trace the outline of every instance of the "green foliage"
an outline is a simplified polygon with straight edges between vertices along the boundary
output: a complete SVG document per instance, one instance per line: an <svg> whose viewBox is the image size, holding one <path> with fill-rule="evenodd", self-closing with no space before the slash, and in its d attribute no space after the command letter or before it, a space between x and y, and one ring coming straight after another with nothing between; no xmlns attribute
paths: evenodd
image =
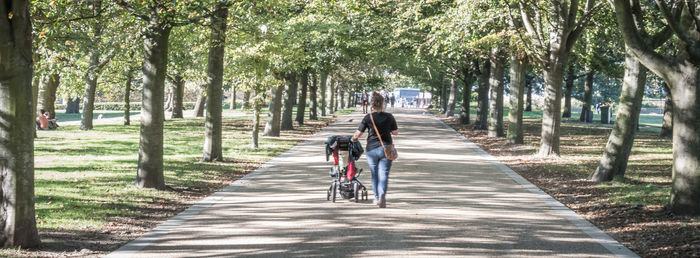
<svg viewBox="0 0 700 258"><path fill-rule="evenodd" d="M138 37L138 27L133 19L123 15L115 5L113 1L101 0L86 0L72 1L60 0L44 1L34 0L32 4L32 13L35 26L34 33L36 68L36 74L40 76L52 73L59 73L62 79L59 93L71 96L78 96L82 94L84 89L84 77L89 69L95 69L99 72L102 68L90 67L90 58L95 53L102 55L98 62L111 62L116 55L123 51L129 51Z"/></svg>

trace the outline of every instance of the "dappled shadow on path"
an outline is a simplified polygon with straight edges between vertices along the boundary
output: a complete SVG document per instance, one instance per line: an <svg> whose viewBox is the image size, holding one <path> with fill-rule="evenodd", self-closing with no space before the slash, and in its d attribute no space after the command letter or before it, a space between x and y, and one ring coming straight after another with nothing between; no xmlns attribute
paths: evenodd
<svg viewBox="0 0 700 258"><path fill-rule="evenodd" d="M624 179L608 183L598 184L587 180L598 166L611 130L611 127L579 123L562 123L562 157L553 159L544 159L533 156L539 148L541 124L533 119L525 122L525 145L507 144L505 138L488 138L485 132L470 130L465 126L448 121L450 125L543 190L570 208L643 257L661 257L670 256L693 257L700 256L700 241L692 241L700 228L697 218L675 215L664 208L670 198L671 166L672 157L670 140L658 138L658 131L643 128L637 132Z"/></svg>
<svg viewBox="0 0 700 258"><path fill-rule="evenodd" d="M331 179L327 172L330 164L325 161L323 142L327 136L335 134L352 134L362 117L354 116L354 122L341 123L291 152L276 159L267 171L220 195L221 199L190 219L163 235L143 244L142 253L121 253L130 256L298 256L391 256L410 255L433 256L457 255L462 256L509 256L522 255L545 256L609 256L608 251L574 225L559 216L536 196L520 186L476 152L473 145L463 142L421 111L413 110L395 114L402 134L394 139L401 157L393 165L389 186L388 209L378 209L369 201L357 203L341 200L335 203L326 201L326 191ZM370 188L370 175L364 156L357 164L366 170L360 179Z"/></svg>

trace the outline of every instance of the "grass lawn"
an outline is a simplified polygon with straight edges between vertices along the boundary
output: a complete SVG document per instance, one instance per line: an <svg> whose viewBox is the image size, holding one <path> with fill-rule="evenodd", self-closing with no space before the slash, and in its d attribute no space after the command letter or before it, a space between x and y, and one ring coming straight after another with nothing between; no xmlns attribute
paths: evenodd
<svg viewBox="0 0 700 258"><path fill-rule="evenodd" d="M0 256L12 256L99 255L115 249L146 232L162 221L182 211L199 199L229 184L328 125L332 118L326 116L319 121L310 121L292 131L283 131L280 138L260 137L260 149L249 149L252 123L249 116L233 116L233 111L225 110L223 125L223 151L226 158L225 162L209 163L200 162L204 133L204 118L190 118L165 121L164 134L164 160L166 185L172 190L162 191L137 189L134 185L137 166L139 139L139 125L96 125L93 131L81 131L78 126L61 126L57 131L38 131L38 137L35 142L35 183L37 224L44 247L37 250L1 250ZM336 113L340 115L351 113L353 109L346 109Z"/></svg>
<svg viewBox="0 0 700 258"><path fill-rule="evenodd" d="M663 114L641 114L639 120L640 126L652 127L661 128L663 120ZM524 119L533 118L542 118L542 110L533 110L534 111L530 112L525 111L523 115ZM470 117L472 120L476 117L477 103L473 101L470 105ZM572 112L572 117L563 119L565 121L578 121L580 116L580 112ZM593 119L594 123L600 123L601 119L601 113L594 112ZM504 119L507 119L509 112L509 108L505 106L504 115ZM434 114L438 114L441 112L437 109L432 109L428 111ZM459 113L461 109L461 105L457 105L455 109L455 113ZM615 116L614 115L610 121L614 122Z"/></svg>
<svg viewBox="0 0 700 258"><path fill-rule="evenodd" d="M642 128L637 134L624 179L608 183L596 184L587 180L596 169L611 131L611 127L598 124L589 124L574 122L565 122L561 124L561 157L544 159L536 156L540 146L541 116L536 113L525 114L524 125L525 145L511 145L506 143L505 138L489 138L484 130L474 130L471 125L461 125L452 119L444 119L451 126L534 184L590 221L643 257L673 256L686 257L700 257L700 219L692 217L676 215L664 209L670 198L671 169L672 155L671 140L658 138L658 130L651 128Z"/></svg>

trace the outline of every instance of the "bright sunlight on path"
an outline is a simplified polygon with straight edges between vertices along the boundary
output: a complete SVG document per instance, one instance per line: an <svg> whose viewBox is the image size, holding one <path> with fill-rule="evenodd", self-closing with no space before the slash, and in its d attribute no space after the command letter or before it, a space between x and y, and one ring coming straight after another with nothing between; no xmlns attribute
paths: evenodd
<svg viewBox="0 0 700 258"><path fill-rule="evenodd" d="M326 192L331 180L328 173L331 163L325 161L324 142L329 135L353 133L363 114L354 113L268 163L262 168L201 202L113 253L109 257L240 256L359 256L534 256L635 257L633 253L501 164L434 118L419 110L402 110L395 113L401 135L395 139L400 157L394 164L391 172L386 210L377 208L368 201L357 203L343 200L333 203L326 201ZM364 155L358 165L366 170L359 179L370 188L370 175Z"/></svg>

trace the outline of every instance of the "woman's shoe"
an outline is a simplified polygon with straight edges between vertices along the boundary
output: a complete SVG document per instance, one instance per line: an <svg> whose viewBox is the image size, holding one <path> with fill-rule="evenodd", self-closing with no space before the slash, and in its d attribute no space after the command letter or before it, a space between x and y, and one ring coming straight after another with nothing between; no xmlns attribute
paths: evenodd
<svg viewBox="0 0 700 258"><path fill-rule="evenodd" d="M377 204L379 208L386 208L386 200L385 195L381 195L379 199L378 204Z"/></svg>
<svg viewBox="0 0 700 258"><path fill-rule="evenodd" d="M373 199L373 205L378 205L379 201L378 199L380 198L376 197Z"/></svg>

